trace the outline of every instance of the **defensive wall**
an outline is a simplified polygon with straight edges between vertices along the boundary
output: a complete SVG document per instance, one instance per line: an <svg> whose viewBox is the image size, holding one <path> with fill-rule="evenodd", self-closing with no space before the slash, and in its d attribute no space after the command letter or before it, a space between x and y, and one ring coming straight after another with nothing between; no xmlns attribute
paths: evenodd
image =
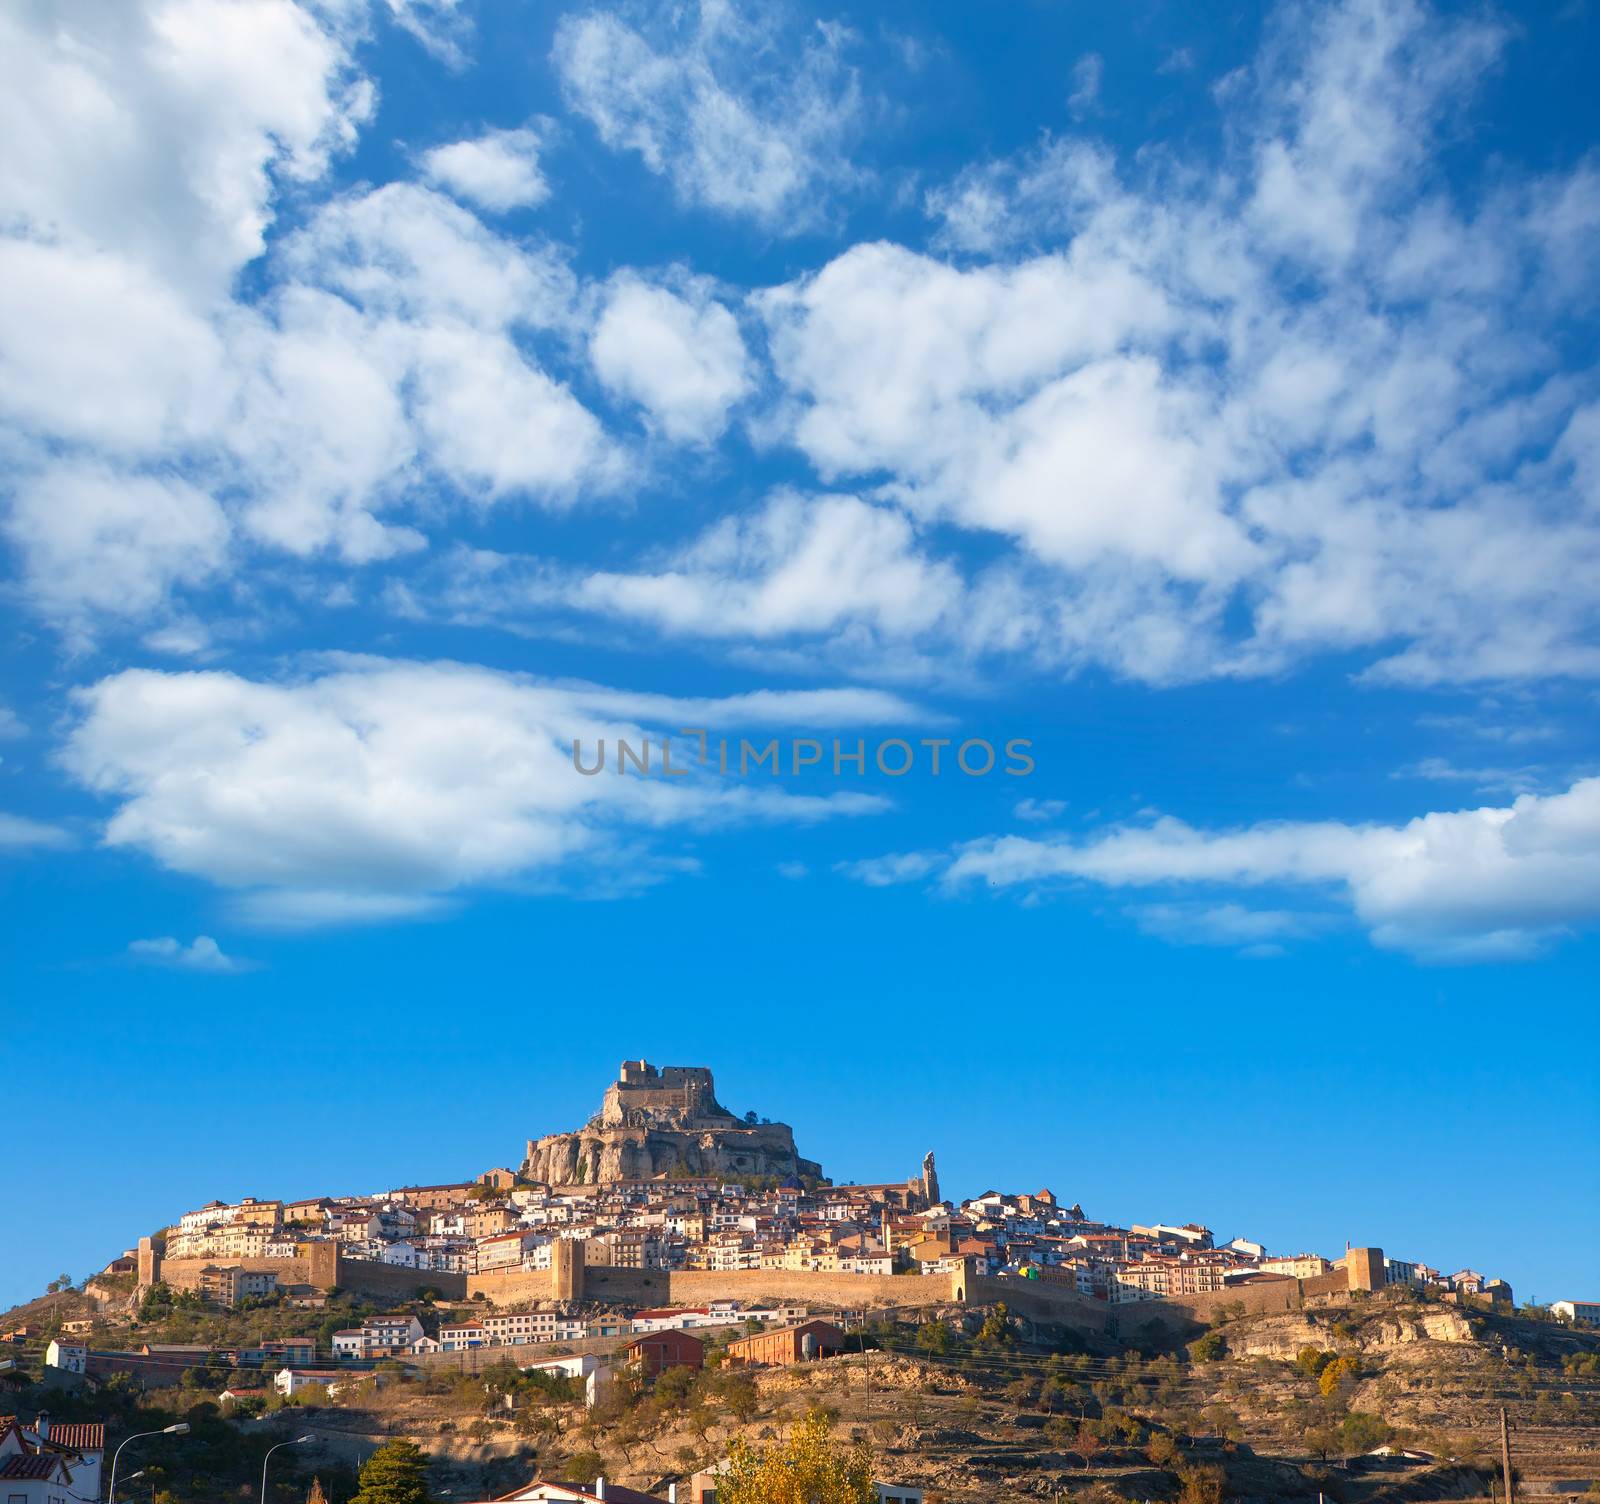
<svg viewBox="0 0 1600 1504"><path fill-rule="evenodd" d="M736 1271L674 1271L669 1275L669 1304L700 1307L714 1300L735 1299L746 1305L773 1303L799 1303L853 1309L949 1304L953 1298L950 1279L935 1276L909 1275L889 1276L791 1270L740 1270Z"/></svg>
<svg viewBox="0 0 1600 1504"><path fill-rule="evenodd" d="M633 1307L652 1307L666 1304L670 1298L668 1272L585 1264L576 1271L576 1278L562 1279L557 1269L537 1270L512 1269L465 1276L466 1294L470 1297L481 1295L491 1304L501 1306L544 1301L589 1301Z"/></svg>
<svg viewBox="0 0 1600 1504"><path fill-rule="evenodd" d="M1125 1339L1135 1341L1180 1335L1186 1325L1202 1326L1212 1324L1226 1309L1252 1315L1302 1311L1309 1302L1382 1287L1384 1266L1381 1248L1353 1250L1346 1268L1307 1278L1287 1277L1255 1280L1233 1285L1217 1291L1118 1305L1114 1330Z"/></svg>
<svg viewBox="0 0 1600 1504"><path fill-rule="evenodd" d="M958 1304L987 1305L1003 1302L1020 1315L1088 1332L1137 1340L1178 1335L1188 1326L1210 1324L1225 1308L1250 1314L1298 1311L1309 1301L1382 1287L1384 1264L1380 1248L1352 1249L1344 1269L1316 1277L1261 1279L1201 1294L1112 1305L1085 1297L1061 1281L977 1276L971 1261L952 1275L870 1275L792 1270L680 1271L643 1270L589 1262L589 1246L582 1240L560 1239L552 1247L552 1267L546 1270L507 1269L472 1275L411 1269L344 1257L336 1243L309 1243L292 1259L244 1259L228 1261L248 1270L276 1272L280 1284L343 1290L381 1300L404 1300L429 1287L448 1301L479 1297L494 1306L582 1301L636 1308L666 1305L701 1306L727 1298L745 1305L796 1303L849 1310L898 1309ZM161 1279L180 1290L198 1288L202 1269L224 1261L200 1259L166 1260L145 1241L140 1248L140 1282Z"/></svg>
<svg viewBox="0 0 1600 1504"><path fill-rule="evenodd" d="M953 1276L946 1293L968 1304L985 1305L1004 1303L1010 1311L1035 1320L1068 1327L1081 1332L1104 1335L1114 1331L1118 1307L1080 1295L1075 1290L1051 1281L1013 1278L998 1278L966 1274Z"/></svg>
<svg viewBox="0 0 1600 1504"><path fill-rule="evenodd" d="M141 1265L141 1283L149 1283L158 1279L177 1289L198 1289L202 1270L211 1267L239 1267L248 1271L276 1273L280 1285L301 1285L324 1291L337 1289L382 1300L412 1299L424 1288L436 1290L442 1299L459 1300L468 1296L468 1277L459 1273L410 1269L374 1261L346 1259L335 1243L304 1244L306 1252L291 1258L167 1259L156 1254L148 1266L149 1278L145 1279L146 1267ZM548 1275L544 1275L548 1299Z"/></svg>

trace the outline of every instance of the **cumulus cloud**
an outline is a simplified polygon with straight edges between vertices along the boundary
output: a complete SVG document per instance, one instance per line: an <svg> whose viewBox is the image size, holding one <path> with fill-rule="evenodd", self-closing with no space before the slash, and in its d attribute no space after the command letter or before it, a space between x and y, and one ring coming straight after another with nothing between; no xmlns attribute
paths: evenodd
<svg viewBox="0 0 1600 1504"><path fill-rule="evenodd" d="M1116 827L1083 840L1040 840L1009 835L973 842L954 852L942 871L945 883L981 882L996 887L1030 886L1055 881L1084 881L1115 890L1202 885L1314 891L1340 897L1378 945L1441 961L1513 958L1534 954L1564 936L1600 921L1600 779L1589 778L1556 795L1522 795L1506 806L1429 813L1401 825L1352 825L1334 821L1265 823L1224 831L1208 831L1164 815L1147 824ZM1158 924L1194 910L1157 907ZM1201 911L1212 917L1231 914L1231 905ZM1244 930L1261 921L1239 919Z"/></svg>
<svg viewBox="0 0 1600 1504"><path fill-rule="evenodd" d="M896 634L911 634L934 623L959 597L959 580L951 568L923 558L908 518L892 508L876 507L850 495L810 497L780 491L758 512L721 521L655 572L635 574L590 573L577 587L576 600L595 608L654 621L677 631L720 637L754 637L835 632L854 623Z"/></svg>
<svg viewBox="0 0 1600 1504"><path fill-rule="evenodd" d="M1567 322L1594 280L1570 255L1574 225L1600 223L1600 184L1587 166L1550 179L1506 177L1473 202L1458 202L1435 148L1505 43L1504 30L1477 20L1438 20L1418 5L1350 1L1283 20L1256 63L1221 94L1227 137L1220 165L1152 150L1126 168L1104 147L1050 140L1011 161L973 165L925 198L945 251L990 259L958 264L894 244L862 244L757 300L786 402L781 431L830 482L866 483L921 517L1004 539L1010 546L971 614L975 650L1023 652L1046 668L1099 664L1148 682L1270 672L1327 649L1364 653L1372 682L1422 684L1600 672L1591 577L1599 564L1592 361L1570 368Z"/></svg>
<svg viewBox="0 0 1600 1504"><path fill-rule="evenodd" d="M711 701L636 694L583 684L554 684L462 665L356 660L297 681L260 682L221 672L123 671L77 693L79 716L63 757L68 771L84 786L117 805L103 832L106 845L143 852L168 869L205 879L240 895L242 913L283 923L391 917L419 912L455 892L481 885L580 872L603 884L660 860L649 847L653 833L753 821L806 822L875 812L884 801L858 792L801 796L777 784L711 776L694 769L694 739L679 739L677 758L692 776L582 775L574 769L571 746L579 738L590 761L600 739L656 742L687 724L735 734L752 726L847 725L913 709L877 691L761 692Z"/></svg>
<svg viewBox="0 0 1600 1504"><path fill-rule="evenodd" d="M539 167L540 135L530 128L491 130L477 137L446 144L427 151L422 158L423 173L432 182L455 195L495 214L535 206L547 200L551 189Z"/></svg>
<svg viewBox="0 0 1600 1504"><path fill-rule="evenodd" d="M11 145L0 164L0 201L10 228L20 224L51 243L110 248L206 301L225 294L238 269L261 253L278 183L305 183L322 175L331 154L347 148L372 108L372 86L357 72L340 33L291 0L243 0L223 7L200 0L92 0L68 9L46 5L8 6L0 20L0 132Z"/></svg>
<svg viewBox="0 0 1600 1504"><path fill-rule="evenodd" d="M634 273L620 273L608 284L589 344L591 360L602 382L615 393L642 406L667 438L681 442L711 442L724 430L728 409L746 394L751 384L747 353L734 316L701 285L690 284L686 294L648 283Z"/></svg>
<svg viewBox="0 0 1600 1504"><path fill-rule="evenodd" d="M549 559L459 548L407 583L394 583L388 603L403 615L532 631L574 611L721 645L724 651L751 661L797 668L821 662L850 677L908 682L953 676L975 601L955 564L934 556L918 538L915 523L900 510L845 495L813 495L780 489L752 512L721 519L685 545L657 550L633 570L590 570Z"/></svg>
<svg viewBox="0 0 1600 1504"><path fill-rule="evenodd" d="M254 963L225 954L212 936L197 936L187 947L174 937L161 937L131 941L128 947L129 957L137 961L183 970L216 974L237 974L254 968Z"/></svg>
<svg viewBox="0 0 1600 1504"><path fill-rule="evenodd" d="M162 634L184 615L184 599L265 551L366 563L422 547L423 532L393 512L413 506L420 483L482 504L514 498L565 508L581 494L611 496L630 466L551 363L589 317L563 253L494 234L464 205L414 182L314 199L309 194L370 114L373 89L351 58L366 19L352 9L262 0L219 6L191 0L140 0L59 13L29 6L0 20L0 120L13 147L0 167L0 449L8 456L9 536L20 551L32 604L84 642L103 621L145 618ZM481 208L530 202L544 192L533 130L487 133L426 154L420 171ZM269 244L281 195L307 192L297 229ZM393 5L402 25L447 23L451 5Z"/></svg>
<svg viewBox="0 0 1600 1504"><path fill-rule="evenodd" d="M67 464L21 479L5 532L26 559L25 587L37 605L82 634L94 613L141 618L156 608L175 584L200 582L218 573L227 556L230 527L221 509L209 496L180 480L121 475L91 464Z"/></svg>
<svg viewBox="0 0 1600 1504"><path fill-rule="evenodd" d="M778 4L700 0L684 7L596 10L564 17L557 27L553 57L568 107L588 120L608 147L636 154L652 173L668 178L681 201L727 214L746 215L774 229L792 231L812 222L822 190L853 175L844 153L862 114L855 72L843 60L850 36L843 28L805 23Z"/></svg>

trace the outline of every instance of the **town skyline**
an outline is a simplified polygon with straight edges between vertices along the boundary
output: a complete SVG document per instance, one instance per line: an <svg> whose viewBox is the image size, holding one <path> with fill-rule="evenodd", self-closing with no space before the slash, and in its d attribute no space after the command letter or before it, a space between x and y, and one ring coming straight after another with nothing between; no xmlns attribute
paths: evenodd
<svg viewBox="0 0 1600 1504"><path fill-rule="evenodd" d="M1302 1276L1330 1273L1352 1246L1378 1245L1393 1262L1396 1269L1405 1268L1405 1280L1439 1281L1444 1289L1449 1287L1445 1281L1461 1273L1509 1287L1520 1301L1591 1300L1580 1286L1581 1274L1558 1291L1542 1297L1518 1289L1508 1270L1446 1269L1453 1262L1446 1256L1439 1262L1442 1250L1406 1247L1404 1262L1398 1249L1385 1242L1381 1228L1370 1226L1372 1218L1356 1208L1350 1219L1358 1225L1353 1236L1348 1229L1341 1245L1317 1247L1307 1243L1292 1247L1273 1231L1270 1211L1254 1219L1249 1227L1212 1228L1203 1206L1146 1209L1146 1218L1103 1216L1096 1206L1083 1207L1084 1198L1050 1185L1021 1187L993 1177L982 1189L961 1189L945 1197L955 1216L963 1216L975 1210L981 1214L981 1198L987 1196L1006 1203L1021 1197L1026 1204L1043 1195L1046 1201L1063 1209L1071 1205L1080 1225L1067 1231L1087 1231L1103 1235L1119 1232L1125 1239L1130 1226L1137 1232L1159 1229L1175 1234L1187 1226L1196 1236L1195 1247L1220 1249L1223 1253L1196 1255L1185 1251L1182 1258L1234 1259L1228 1279L1247 1276L1258 1266L1269 1272L1292 1270ZM254 1186L248 1193L233 1185L217 1189L230 1192L225 1195L207 1195L203 1201L194 1198L180 1210L169 1208L171 1215L160 1224L167 1229L164 1242L158 1238L158 1251L164 1246L166 1257L197 1262L208 1259L224 1267L242 1255L252 1257L273 1253L270 1245L248 1248L212 1246L203 1233L211 1207L224 1220L239 1213L238 1201L282 1208L273 1222L292 1220L295 1207L317 1208L317 1218L326 1215L329 1204L342 1203L379 1210L387 1205L415 1198L416 1193L455 1190L458 1194L478 1182L486 1182L488 1199L498 1205L512 1185L511 1175L517 1175L516 1185L538 1186L540 1181L520 1178L530 1167L530 1158L537 1150L540 1164L547 1163L551 1141L562 1139L576 1140L599 1133L625 1134L628 1130L614 1126L608 1129L605 1123L620 1124L623 1120L620 1114L610 1117L598 1112L580 1118L578 1124L527 1140L527 1157L520 1159L510 1153L471 1171L434 1184L408 1178L360 1188L333 1179L309 1190L289 1192L280 1187ZM686 1171L682 1173L662 1172L651 1177L611 1176L595 1183L590 1194L582 1182L568 1186L563 1196L643 1197L647 1206L656 1195L669 1201L696 1178ZM833 1268L802 1257L799 1263L775 1260L770 1250L779 1248L777 1244L764 1244L759 1234L744 1238L745 1253L731 1262L706 1263L704 1253L659 1253L659 1263L650 1267L695 1269ZM407 1262L404 1267L419 1269L419 1279L430 1269L470 1272L478 1268L479 1250L513 1236L499 1221L491 1228L480 1228L465 1240L458 1235L464 1230L457 1227L455 1239L427 1239L428 1243L448 1244L451 1252L432 1255L448 1261L439 1263ZM335 1221L333 1233L314 1233L313 1237L327 1237L351 1250L347 1257L384 1261L394 1254L382 1241L399 1247L407 1260L422 1260L426 1255L411 1252L414 1237L426 1228L389 1229L371 1243L350 1245L351 1232L339 1230ZM772 1143L771 1132L781 1135L779 1142L787 1144L790 1165L799 1141L789 1136L795 1126L773 1119L753 1108L747 1114L772 1128L746 1129L746 1114L728 1113L726 1131L736 1138L747 1133L761 1133L763 1143ZM826 1199L832 1191L844 1195L862 1185L881 1187L884 1182L830 1172L826 1163L811 1165L806 1174L821 1173L820 1181L807 1180L805 1194ZM994 1270L1015 1273L1031 1259L1045 1266L1074 1251L1064 1247L1046 1255L1032 1250L1019 1266L1016 1258L1007 1258L1003 1235L998 1253L991 1248L987 1258ZM751 1171L765 1176L766 1189L747 1192L751 1205L774 1204L774 1185L782 1178L783 1164L774 1167L764 1160ZM939 1196L939 1179L927 1179L934 1174L935 1150L930 1150L921 1159L924 1195ZM1141 1283L1139 1264L1128 1266L1108 1266L1129 1290L1148 1287ZM0 1288L0 1299L18 1303L38 1294L43 1285L24 1290L21 1275L14 1291ZM881 1246L875 1263L861 1263L861 1271L883 1274L894 1272ZM549 1237L527 1233L528 1249L518 1248L518 1260L535 1258L534 1245L548 1245ZM1114 1290L1109 1295L1104 1285L1092 1286L1086 1273L1081 1275L1083 1294L1094 1290L1098 1299L1118 1300ZM623 1062L623 1074L636 1067L653 1076L656 1068L642 1058L635 1063ZM710 1166L698 1175L709 1185L728 1178ZM1195 1287L1203 1291L1223 1288L1222 1270L1218 1270L1213 1281ZM127 1252L137 1252L139 1238L124 1236ZM710 1072L706 1072L707 1100L715 1103ZM801 1183L790 1173L783 1183L800 1191ZM283 1234L292 1240L278 1250L278 1256L288 1256L294 1234ZM714 1117L699 1122L702 1133L708 1121L715 1126L721 1119ZM1128 1188L1125 1195L1138 1200L1137 1188ZM94 1270L86 1269L80 1278L86 1278L100 1268L97 1263ZM1165 1254L1184 1250L1181 1241ZM536 1267L548 1267L548 1246L544 1250L545 1261ZM51 1259L47 1252L40 1267L49 1266ZM1150 1252L1136 1257L1156 1257L1153 1245ZM607 1093L608 1103L617 1089L614 1085ZM917 1178L914 1174L906 1183L915 1186ZM766 1260L762 1261L763 1246L769 1250ZM1420 1276L1408 1272L1415 1268L1423 1270ZM1241 1248L1251 1249L1248 1255L1237 1251ZM570 1227L563 1235L576 1235ZM719 1103L715 1110L720 1114L723 1110Z"/></svg>

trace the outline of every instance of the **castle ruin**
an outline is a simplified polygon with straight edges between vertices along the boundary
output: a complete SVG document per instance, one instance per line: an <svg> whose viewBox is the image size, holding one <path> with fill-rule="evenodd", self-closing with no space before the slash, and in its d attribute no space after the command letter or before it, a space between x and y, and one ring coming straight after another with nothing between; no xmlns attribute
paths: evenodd
<svg viewBox="0 0 1600 1504"><path fill-rule="evenodd" d="M526 1179L553 1185L597 1184L679 1177L734 1177L821 1178L820 1164L798 1157L789 1125L738 1118L717 1102L712 1072L704 1066L655 1067L642 1059L622 1062L617 1080L606 1089L601 1109L582 1129L528 1141L521 1172Z"/></svg>

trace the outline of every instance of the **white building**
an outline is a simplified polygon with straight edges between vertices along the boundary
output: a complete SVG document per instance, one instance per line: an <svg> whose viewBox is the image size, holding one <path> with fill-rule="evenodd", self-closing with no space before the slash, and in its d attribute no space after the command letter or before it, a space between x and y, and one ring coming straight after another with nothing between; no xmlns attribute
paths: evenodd
<svg viewBox="0 0 1600 1504"><path fill-rule="evenodd" d="M88 1347L82 1342L53 1339L46 1348L45 1365L76 1374L86 1374Z"/></svg>
<svg viewBox="0 0 1600 1504"><path fill-rule="evenodd" d="M331 1396L349 1376L337 1370L285 1368L274 1376L273 1383L279 1394L285 1397L291 1397L310 1386L324 1386Z"/></svg>
<svg viewBox="0 0 1600 1504"><path fill-rule="evenodd" d="M1550 1309L1553 1314L1562 1320L1600 1324L1600 1302L1561 1300L1553 1303Z"/></svg>

